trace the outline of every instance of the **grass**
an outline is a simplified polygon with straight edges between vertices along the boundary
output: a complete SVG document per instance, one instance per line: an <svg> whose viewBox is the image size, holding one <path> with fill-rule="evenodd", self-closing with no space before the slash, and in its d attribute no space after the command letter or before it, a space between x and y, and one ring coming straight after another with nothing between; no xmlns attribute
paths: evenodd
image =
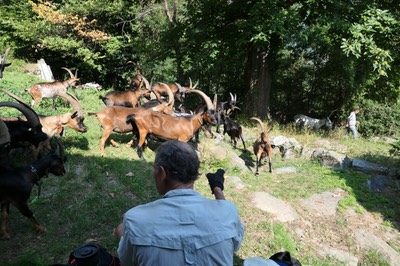
<svg viewBox="0 0 400 266"><path fill-rule="evenodd" d="M44 235L37 234L31 223L14 208L11 208L9 227L13 237L8 241L0 240L0 265L48 265L54 263L65 263L73 250L89 241L95 241L105 247L110 253L116 254L117 242L112 233L115 226L121 222L123 213L134 206L152 201L158 198L153 182L151 165L155 153L147 148L144 153L145 160L140 160L135 150L125 146L131 136L112 134L121 145L117 148L107 145L105 157L100 157L99 142L102 132L96 118L88 115L85 122L89 129L84 135L67 129L67 136L62 139L68 156L66 176L60 177L50 176L43 180L41 196L37 198L37 186L33 189L29 204L38 220L48 229ZM335 170L323 167L318 163L297 157L292 159L283 160L278 155L273 158L273 168L292 166L296 168L298 172L284 176L266 173L266 167L262 168L258 177L230 159L232 154L239 156L249 168L254 167L254 159L250 148L258 130L257 125L243 120L245 140L248 152L244 153L239 149L234 150L226 139L219 142L209 139L202 135L199 151L201 162L201 175L194 188L207 197L212 198L204 174L220 168L228 168L228 176L238 176L247 186L239 190L231 183L227 181L225 193L227 198L235 203L246 226L246 231L242 247L235 255L235 265L241 265L244 258L255 256L268 257L281 250L287 250L305 265L339 265L333 258L320 258L310 243L298 238L289 225L275 221L266 213L253 207L251 203L252 194L256 191L263 191L288 202L294 204L300 199L335 188L341 188L349 194L339 203L339 214L353 207L357 213L369 212L382 217L382 228L394 228L399 231L399 203L398 194L376 194L369 191L364 184L369 177L365 174L348 169L344 170ZM323 147L345 153L351 158L358 157L389 166L399 166L399 160L389 156L390 144L377 140L360 139L355 142L339 130L328 136L307 132L299 134L291 128L281 129L275 127L269 134L273 136L282 135L294 138L300 143L309 147ZM30 103L30 96L23 92L36 78L21 72L22 63L14 64L5 72L0 87L14 92ZM105 93L86 90L74 91L80 100L86 113L99 110L105 106L97 97ZM62 113L70 110L68 106L59 99L56 110L51 109L51 100L44 100L36 112L42 114ZM377 252L369 252L361 253L362 265L387 265ZM348 221L341 215L334 223L338 230L345 231ZM2 115L20 115L9 108L1 108ZM346 235L345 240L350 250L354 250L354 241ZM329 231L328 224L321 222L318 227L321 232ZM224 152L217 154L213 153L214 146L220 146ZM389 244L399 251L398 242ZM0 95L0 100L9 100L8 96ZM154 148L158 145L154 143L150 146Z"/></svg>

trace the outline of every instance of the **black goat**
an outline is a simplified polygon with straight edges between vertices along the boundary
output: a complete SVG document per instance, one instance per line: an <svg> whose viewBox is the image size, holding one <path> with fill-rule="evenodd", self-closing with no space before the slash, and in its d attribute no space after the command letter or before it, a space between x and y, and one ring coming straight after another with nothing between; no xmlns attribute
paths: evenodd
<svg viewBox="0 0 400 266"><path fill-rule="evenodd" d="M41 178L50 173L58 176L62 176L66 173L64 165L65 159L63 146L57 138L56 141L56 149L40 159L35 161L27 166L13 168L9 166L0 166L0 183L1 222L0 233L2 238L9 239L10 235L7 229L8 219L10 204L12 204L25 216L32 222L34 223L37 230L41 233L45 233L45 228L37 222L32 212L28 207L27 202L30 196L33 185L37 185Z"/></svg>
<svg viewBox="0 0 400 266"><path fill-rule="evenodd" d="M242 128L238 122L234 120L232 120L229 116L225 115L223 118L223 129L224 127L223 135L227 134L226 133L230 136L231 140L231 143L233 143L233 147L236 148L238 139L241 139L242 142L244 147L244 151L246 152L246 148L242 133Z"/></svg>
<svg viewBox="0 0 400 266"><path fill-rule="evenodd" d="M30 107L20 103L10 102L0 102L0 107L6 106L7 107L12 107L17 109L23 113L27 120L26 121L11 119L15 121L9 121L5 118L1 118L5 123L7 125L11 140L11 146L14 147L23 146L23 142L28 142L32 144L36 147L40 144L39 143L47 139L47 135L43 132L39 117Z"/></svg>
<svg viewBox="0 0 400 266"><path fill-rule="evenodd" d="M235 109L239 109L240 111L240 108L236 106L237 102L237 96L230 93L230 97L231 97L229 101L222 102L218 102L217 99L217 95L214 96L214 105L217 106L215 115L217 120L216 132L220 134L220 130L219 128L224 122L224 116L231 115L232 113ZM210 132L212 130L206 129Z"/></svg>

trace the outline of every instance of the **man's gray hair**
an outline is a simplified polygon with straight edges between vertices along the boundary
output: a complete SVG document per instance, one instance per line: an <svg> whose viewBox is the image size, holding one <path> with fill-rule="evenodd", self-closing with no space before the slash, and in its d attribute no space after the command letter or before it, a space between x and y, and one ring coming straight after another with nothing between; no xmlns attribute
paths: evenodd
<svg viewBox="0 0 400 266"><path fill-rule="evenodd" d="M179 181L183 183L189 183L194 181L198 178L199 174L200 161L194 148L190 145L188 143L175 140L170 140L160 145L157 150L154 165L157 166L162 166L169 173L171 178L175 180Z"/></svg>

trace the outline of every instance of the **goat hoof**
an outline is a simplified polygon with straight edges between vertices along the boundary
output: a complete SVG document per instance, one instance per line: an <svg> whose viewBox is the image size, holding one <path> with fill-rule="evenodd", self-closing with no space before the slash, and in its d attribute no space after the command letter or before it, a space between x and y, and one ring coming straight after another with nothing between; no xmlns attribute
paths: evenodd
<svg viewBox="0 0 400 266"><path fill-rule="evenodd" d="M44 232L46 231L44 227L40 225L37 225L36 228L40 234L46 233Z"/></svg>

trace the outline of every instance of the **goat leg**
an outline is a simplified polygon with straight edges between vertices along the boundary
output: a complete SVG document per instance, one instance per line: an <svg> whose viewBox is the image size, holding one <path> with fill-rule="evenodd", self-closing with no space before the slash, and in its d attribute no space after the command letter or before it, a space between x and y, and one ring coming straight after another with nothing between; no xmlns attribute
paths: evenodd
<svg viewBox="0 0 400 266"><path fill-rule="evenodd" d="M110 143L115 147L119 147L119 144L115 141L112 139L110 139Z"/></svg>
<svg viewBox="0 0 400 266"><path fill-rule="evenodd" d="M35 224L35 227L38 232L39 230L39 233L43 233L45 232L45 228L37 222L37 221L34 216L32 211L29 208L27 204L28 203L22 202L17 202L19 203L15 203L15 207L25 216L33 223Z"/></svg>
<svg viewBox="0 0 400 266"><path fill-rule="evenodd" d="M3 239L10 239L10 235L7 231L8 223L8 219L9 209L10 203L3 203L5 204L1 204L1 221L0 234Z"/></svg>
<svg viewBox="0 0 400 266"><path fill-rule="evenodd" d="M244 140L241 134L240 137L242 141L244 148L244 152L248 151L246 149L246 148Z"/></svg>

